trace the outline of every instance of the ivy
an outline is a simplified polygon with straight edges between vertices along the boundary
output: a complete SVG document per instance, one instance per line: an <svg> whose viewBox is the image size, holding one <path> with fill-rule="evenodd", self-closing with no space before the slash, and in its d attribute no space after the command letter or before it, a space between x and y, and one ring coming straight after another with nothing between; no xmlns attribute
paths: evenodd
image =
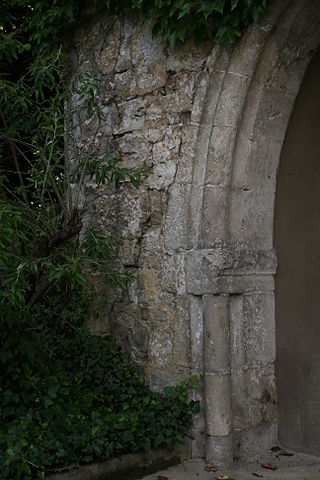
<svg viewBox="0 0 320 480"><path fill-rule="evenodd" d="M265 12L270 1L265 0L143 0L120 1L108 0L107 5L111 8L125 11L132 14L140 12L144 20L152 23L152 35L161 35L170 48L174 48L177 42L183 42L187 39L193 39L198 42L202 42L208 38L214 36L217 43L224 43L233 44L243 33L249 24L257 22L261 16Z"/></svg>
<svg viewBox="0 0 320 480"><path fill-rule="evenodd" d="M116 240L90 228L80 237L82 221L87 205L80 205L79 198L87 178L94 179L98 187L111 182L116 190L125 179L138 189L142 178L149 170L142 158L141 165L131 170L125 167L120 157L111 144L102 158L90 149L76 153L75 158L69 158L65 149L65 109L71 93L77 94L89 117L96 116L97 121L103 121L103 112L99 103L99 80L80 74L71 86L66 53L74 30L81 20L85 7L101 3L95 0L6 0L0 4L0 337L0 460L2 480L42 478L45 474L98 460L105 460L115 455L163 445L171 447L175 441L180 441L188 428L192 412L198 410L198 403L188 401L189 380L175 387L167 387L162 394L153 392L145 385L141 370L130 365L127 355L109 338L92 337L84 326L98 302L93 289L88 288L92 271L110 286L125 288L133 279L132 271L116 269L113 258L117 248ZM151 24L153 35L162 35L169 48L190 38L200 42L214 34L217 42L234 43L248 25L258 20L267 7L266 0L106 0L102 4L112 12L123 12L140 17Z"/></svg>
<svg viewBox="0 0 320 480"><path fill-rule="evenodd" d="M29 323L20 332L9 330L1 332L0 369L1 418L0 447L1 480L27 480L95 461L108 459L115 455L145 450L162 445L172 448L174 442L181 441L189 426L192 413L198 411L198 403L186 400L190 381L185 381L176 387L168 387L163 394L150 391L144 382L142 369L131 366L127 355L108 337L94 337L83 326L89 314L88 301L81 289L71 289L65 285L64 289L53 290L42 304L34 309Z"/></svg>
<svg viewBox="0 0 320 480"><path fill-rule="evenodd" d="M162 35L168 45L172 48L178 41L182 42L191 38L201 42L214 34L217 42L234 43L242 34L249 24L256 23L271 3L271 0L105 0L101 2L91 0L90 6L99 5L100 7L104 5L111 11L122 12L142 16L143 20L150 22L153 26L152 30L154 35ZM26 55L31 49L33 53L44 54L63 42L68 43L70 29L75 28L88 4L85 0L57 0L53 2L49 0L32 0L27 3L23 0L9 0L0 7L1 30L0 58L10 62Z"/></svg>

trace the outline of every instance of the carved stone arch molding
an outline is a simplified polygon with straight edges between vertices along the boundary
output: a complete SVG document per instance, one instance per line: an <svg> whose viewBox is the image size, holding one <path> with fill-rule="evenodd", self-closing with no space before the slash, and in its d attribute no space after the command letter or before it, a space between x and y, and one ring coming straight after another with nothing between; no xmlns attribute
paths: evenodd
<svg viewBox="0 0 320 480"><path fill-rule="evenodd" d="M70 157L77 146L84 150L89 144L103 155L106 145L112 144L121 152L129 166L135 166L144 159L151 159L154 166L152 175L144 180L139 190L124 182L116 191L112 186L99 188L91 182L87 186L87 200L92 206L86 220L98 224L105 232L118 235L119 259L136 270L137 279L126 294L108 292L109 308L97 319L92 319L90 327L97 333L112 333L130 352L133 359L144 367L148 381L156 388L179 381L193 373L203 374L204 388L199 392L202 408L193 425L190 444L192 456L205 456L208 462L231 462L234 456L249 457L273 444L277 438L277 412L275 378L275 341L274 276L277 266L276 254L273 248L273 223L277 173L281 150L293 105L309 62L320 43L320 15L319 0L281 0L271 2L270 12L233 48L205 45L200 48L190 44L168 50L160 38L152 38L149 28L129 19L100 14L81 26L75 37L75 46L72 57L74 70L91 74L100 80L101 91L97 98L105 115L101 123L93 115L90 119L82 100L74 93L70 107Z"/></svg>
<svg viewBox="0 0 320 480"><path fill-rule="evenodd" d="M249 458L277 442L277 414L275 372L275 335L274 276L277 266L276 253L273 248L273 228L277 173L282 146L292 109L305 72L310 60L320 44L320 10L318 1L293 0L274 4L269 15L247 33L232 52L219 48L214 49L210 60L210 78L205 95L195 158L189 214L189 233L190 249L185 255L186 284L191 304L191 332L193 361L196 369L204 371L204 393L205 455L208 462L230 462L236 456ZM203 352L196 335L201 318L203 312ZM201 419L196 429L201 427Z"/></svg>

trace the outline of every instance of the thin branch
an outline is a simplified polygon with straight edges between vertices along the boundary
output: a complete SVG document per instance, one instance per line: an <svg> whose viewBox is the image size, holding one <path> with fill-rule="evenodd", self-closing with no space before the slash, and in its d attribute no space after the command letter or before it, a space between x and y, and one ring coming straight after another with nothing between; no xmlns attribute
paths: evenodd
<svg viewBox="0 0 320 480"><path fill-rule="evenodd" d="M64 143L64 174L65 190L67 197L68 206L70 214L73 210L73 203L71 187L70 176L70 169L69 146L69 142L66 140ZM64 113L65 113L64 117L70 121L71 115L71 105L70 101L71 95L71 90L67 100L64 103ZM70 123L65 121L64 126L65 139L69 139L69 134L68 130L70 129Z"/></svg>
<svg viewBox="0 0 320 480"><path fill-rule="evenodd" d="M25 202L27 204L29 203L27 198L26 189L22 175L17 157L15 149L15 146L11 139L8 136L8 139L12 153L19 180L20 184L22 188L22 195ZM0 116L4 127L7 132L8 130L8 126L5 118L2 111L0 109Z"/></svg>
<svg viewBox="0 0 320 480"><path fill-rule="evenodd" d="M21 154L31 166L31 167L33 166L29 159L28 158L20 148L16 145L17 150L18 150ZM48 189L47 194L48 194L52 209L54 209L54 205L55 205L53 201L52 196L49 190ZM59 195L60 193L58 189L58 187L56 187L57 189L55 192L59 200ZM43 191L41 195L40 203L42 203ZM7 189L9 193L11 193L13 196L12 192ZM53 181L54 184L54 179L51 178L53 177L50 177ZM62 197L60 196L61 201L62 201ZM33 210L29 207L29 208L31 211ZM14 197L17 199L18 199L18 197ZM48 167L47 165L47 169L48 171ZM60 204L61 206L61 202L59 202ZM50 174L50 169L49 172ZM63 209L63 206L62 207ZM64 212L64 209L63 210Z"/></svg>
<svg viewBox="0 0 320 480"><path fill-rule="evenodd" d="M30 212L34 212L33 211L29 205L29 203L26 204L26 203L22 201L19 197L14 194L13 191L8 188L3 184L2 187L19 203L26 207L27 207Z"/></svg>
<svg viewBox="0 0 320 480"><path fill-rule="evenodd" d="M45 185L47 180L49 170L51 161L51 157L50 155L46 166L46 168L45 177L44 177L42 189L40 197L40 202L42 205L44 193L45 189ZM48 134L47 132L46 137L45 144L47 144ZM52 148L51 151L52 153Z"/></svg>
<svg viewBox="0 0 320 480"><path fill-rule="evenodd" d="M32 294L27 306L27 307L29 310L36 304L39 299L43 297L48 290L50 286L50 282L48 281L46 281L37 291Z"/></svg>
<svg viewBox="0 0 320 480"><path fill-rule="evenodd" d="M1 169L2 172L7 173L17 174L18 172L15 170L13 170ZM21 174L26 175L29 173L25 171L21 171Z"/></svg>
<svg viewBox="0 0 320 480"><path fill-rule="evenodd" d="M48 170L48 174L50 179L51 180L54 191L58 199L60 205L62 209L62 211L66 213L65 208L65 202L64 202L60 191L52 174L48 159L47 159L44 151L42 148L40 149L42 156L42 157L46 165Z"/></svg>
<svg viewBox="0 0 320 480"><path fill-rule="evenodd" d="M51 205L51 207L54 211L55 205L56 204L54 204L52 196L49 190L48 189L47 194L48 195Z"/></svg>
<svg viewBox="0 0 320 480"><path fill-rule="evenodd" d="M71 187L70 176L70 167L68 155L66 158L65 156L64 171L64 177L65 187L67 198L69 211L70 215L73 210L73 203ZM66 151L67 147L65 147Z"/></svg>
<svg viewBox="0 0 320 480"><path fill-rule="evenodd" d="M72 223L71 221L68 229L57 233L50 241L48 246L52 249L59 247L60 245L64 243L68 240L74 237L80 233L82 226L82 220L81 213L79 216L79 211L75 209L73 213Z"/></svg>
<svg viewBox="0 0 320 480"><path fill-rule="evenodd" d="M27 463L32 466L39 469L41 468L37 465L28 460L26 460L26 464Z"/></svg>
<svg viewBox="0 0 320 480"><path fill-rule="evenodd" d="M15 145L15 141L13 140L12 140L14 144L14 146L19 152L31 167L33 166L32 163L25 153L25 152L22 151L18 146L19 145ZM5 137L9 139L11 137ZM19 143L23 143L25 142L21 142ZM27 146L29 145L27 144L26 144Z"/></svg>
<svg viewBox="0 0 320 480"><path fill-rule="evenodd" d="M34 145L19 139L13 138L15 137L11 137L8 135L0 134L0 137L6 138L6 139L10 140L15 143L19 143L32 148L32 149L36 150L39 148Z"/></svg>
<svg viewBox="0 0 320 480"><path fill-rule="evenodd" d="M81 216L77 210L74 210L72 222L70 224L68 230L62 231L57 233L51 240L43 239L45 241L38 243L38 250L35 256L46 257L52 254L53 251L64 243L78 235L82 227L82 220ZM28 303L27 308L30 309L49 291L52 286L52 282L48 280L41 285L41 287L32 293Z"/></svg>

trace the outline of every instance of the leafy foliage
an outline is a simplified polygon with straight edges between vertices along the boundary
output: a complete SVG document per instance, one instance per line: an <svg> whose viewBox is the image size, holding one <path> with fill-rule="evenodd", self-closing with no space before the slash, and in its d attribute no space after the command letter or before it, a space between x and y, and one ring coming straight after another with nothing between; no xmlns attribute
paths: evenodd
<svg viewBox="0 0 320 480"><path fill-rule="evenodd" d="M164 445L171 448L174 441L181 441L188 427L192 413L198 409L197 402L187 402L188 381L184 382L176 387L168 387L163 394L150 391L144 383L142 371L131 366L127 355L109 338L94 337L82 326L89 313L87 299L80 288L74 289L65 286L63 290L56 288L44 302L33 309L29 324L15 336L12 330L1 331L0 375L1 409L0 449L1 479L21 479L26 480L56 471L96 460L104 460L116 455Z"/></svg>
<svg viewBox="0 0 320 480"><path fill-rule="evenodd" d="M6 0L0 4L0 187L0 392L1 398L0 459L1 469L0 478L4 480L40 478L47 472L110 457L115 454L149 448L162 444L169 446L183 437L197 404L187 401L188 382L165 389L163 394L151 392L144 384L141 370L130 366L127 356L108 338L93 338L83 326L90 314L87 306L94 304L87 280L91 272L97 272L110 285L123 287L133 279L132 272L113 268L116 239L105 237L99 232L88 229L80 242L82 221L87 205L79 200L87 179L94 179L98 186L112 182L116 188L125 179L138 188L142 177L149 170L145 164L135 169L126 169L120 156L110 147L103 158L88 150L71 159L65 148L64 110L72 89L86 108L89 117L96 116L99 122L103 120L103 112L97 101L98 80L83 74L76 77L74 85L70 87L66 57L61 45L68 45L68 34L77 23L88 3L84 0ZM191 37L201 41L214 32L218 42L234 43L249 23L257 21L267 5L267 0L105 0L105 5L112 10L138 13L153 25L153 34L161 34L170 47Z"/></svg>
<svg viewBox="0 0 320 480"><path fill-rule="evenodd" d="M119 271L112 266L117 244L114 238L105 236L90 228L84 232L82 242L78 241L82 225L82 218L87 205L78 206L78 195L73 201L71 209L66 205L67 191L70 187L61 173L61 166L58 162L55 168L52 164L47 169L42 167L42 156L36 152L36 157L28 172L28 177L23 185L9 190L5 198L0 201L0 303L3 314L2 322L19 324L26 318L35 304L58 283L68 281L70 285L84 286L92 271L109 285L123 287L134 279L131 270ZM142 174L148 171L147 166L131 169L121 166L122 159L117 153L103 160L89 153L84 159L80 157L74 169L68 172L69 180L76 182L79 194L85 178L94 178L98 186L114 181L116 185L122 180L128 178L134 186L138 188ZM9 180L3 176L3 186ZM26 198L26 203L23 196L19 197L21 191Z"/></svg>
<svg viewBox="0 0 320 480"><path fill-rule="evenodd" d="M43 24L38 30L43 33L43 39L33 33L35 19L39 20L39 11L32 16L33 9L25 11L24 2L14 0L10 3L16 18L8 7L8 24L4 24L3 56L6 72L0 79L3 94L0 100L0 137L2 141L0 152L2 194L0 198L0 239L0 262L1 284L0 303L4 311L3 322L17 324L27 317L31 309L56 284L67 280L71 284L84 285L89 271L93 266L93 253L99 261L94 266L109 284L116 286L124 286L133 279L132 273L128 271L117 272L112 265L111 253L115 253L114 239L106 238L102 241L101 233L88 230L85 234L83 243L79 242L79 235L82 228L82 219L87 207L86 203L80 205L80 198L87 179L94 178L98 186L113 182L116 187L127 178L137 189L143 174L149 171L146 165L132 169L122 166L122 159L118 153L108 150L103 159L88 150L71 159L66 156L65 141L64 108L70 94L65 75L65 56L60 47L54 44L45 50L47 38ZM96 115L101 121L104 115L96 101L97 81L83 75L77 77L73 87L91 116ZM12 51L10 56L5 46L8 38L11 46L13 39L20 44L25 36L39 45L17 64L16 55L18 48ZM58 23L66 15L64 3L55 18ZM43 17L43 21L53 20L51 9ZM90 258L88 248L89 239L91 239ZM13 7L18 7L19 19Z"/></svg>
<svg viewBox="0 0 320 480"><path fill-rule="evenodd" d="M232 45L242 34L247 26L251 23L257 22L260 17L267 7L268 0L157 0L153 1L147 0L132 0L130 1L120 1L120 9L124 7L127 12L133 12L140 11L144 19L152 23L153 26L152 31L154 35L161 34L169 47L173 48L178 41L183 42L187 39L191 38L201 42L214 34L217 43L225 42ZM107 4L111 7L117 5L119 6L119 2L109 0Z"/></svg>

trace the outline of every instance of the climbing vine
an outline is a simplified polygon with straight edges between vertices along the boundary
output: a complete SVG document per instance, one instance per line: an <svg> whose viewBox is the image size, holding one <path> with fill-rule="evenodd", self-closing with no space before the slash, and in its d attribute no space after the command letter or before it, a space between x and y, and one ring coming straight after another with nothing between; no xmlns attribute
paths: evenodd
<svg viewBox="0 0 320 480"><path fill-rule="evenodd" d="M161 34L169 47L173 48L178 41L183 42L187 39L193 39L200 42L214 35L217 43L225 42L231 44L235 42L242 34L247 26L251 23L255 23L265 11L269 2L266 0L157 0L153 1L147 0L131 0L131 2L120 2L120 8L125 8L126 11L133 12L140 11L144 19L148 21L153 25L152 30L154 35ZM109 0L108 3L111 8L115 5L114 0Z"/></svg>
<svg viewBox="0 0 320 480"><path fill-rule="evenodd" d="M27 480L99 460L106 460L116 455L149 449L162 445L172 448L173 442L182 441L190 422L192 413L198 411L198 402L188 401L188 386L197 387L198 379L187 380L175 387L166 388L162 394L153 392L145 385L141 369L131 366L128 357L111 339L92 336L84 326L86 319L90 313L88 309L88 299L81 288L71 288L67 283L51 290L51 295L33 308L30 320L19 331L1 327L0 370L1 421L0 426L0 480Z"/></svg>
<svg viewBox="0 0 320 480"><path fill-rule="evenodd" d="M92 337L84 326L95 307L93 290L88 287L90 270L101 275L101 281L122 289L134 278L130 271L115 269L113 262L117 239L104 237L100 232L88 230L80 241L82 221L86 206L79 203L79 195L72 188L76 184L79 193L87 178L93 178L98 186L112 182L115 188L126 178L138 189L142 177L148 170L145 165L136 169L124 168L120 155L110 146L102 159L88 149L70 160L65 147L65 107L72 92L87 106L88 116L103 120L103 113L96 102L97 83L87 76L78 77L72 85L66 53L74 30L84 16L88 6L135 15L151 23L153 35L162 35L170 48L190 37L199 42L214 35L217 42L235 43L249 23L257 21L267 7L267 0L109 0L88 2L84 0L4 0L0 6L0 315L0 461L1 467L0 478L4 480L40 478L46 473L127 452L150 448L163 444L171 447L174 441L181 440L198 405L187 400L188 382L165 390L163 394L151 392L144 383L141 371L131 366L126 355L108 338Z"/></svg>

